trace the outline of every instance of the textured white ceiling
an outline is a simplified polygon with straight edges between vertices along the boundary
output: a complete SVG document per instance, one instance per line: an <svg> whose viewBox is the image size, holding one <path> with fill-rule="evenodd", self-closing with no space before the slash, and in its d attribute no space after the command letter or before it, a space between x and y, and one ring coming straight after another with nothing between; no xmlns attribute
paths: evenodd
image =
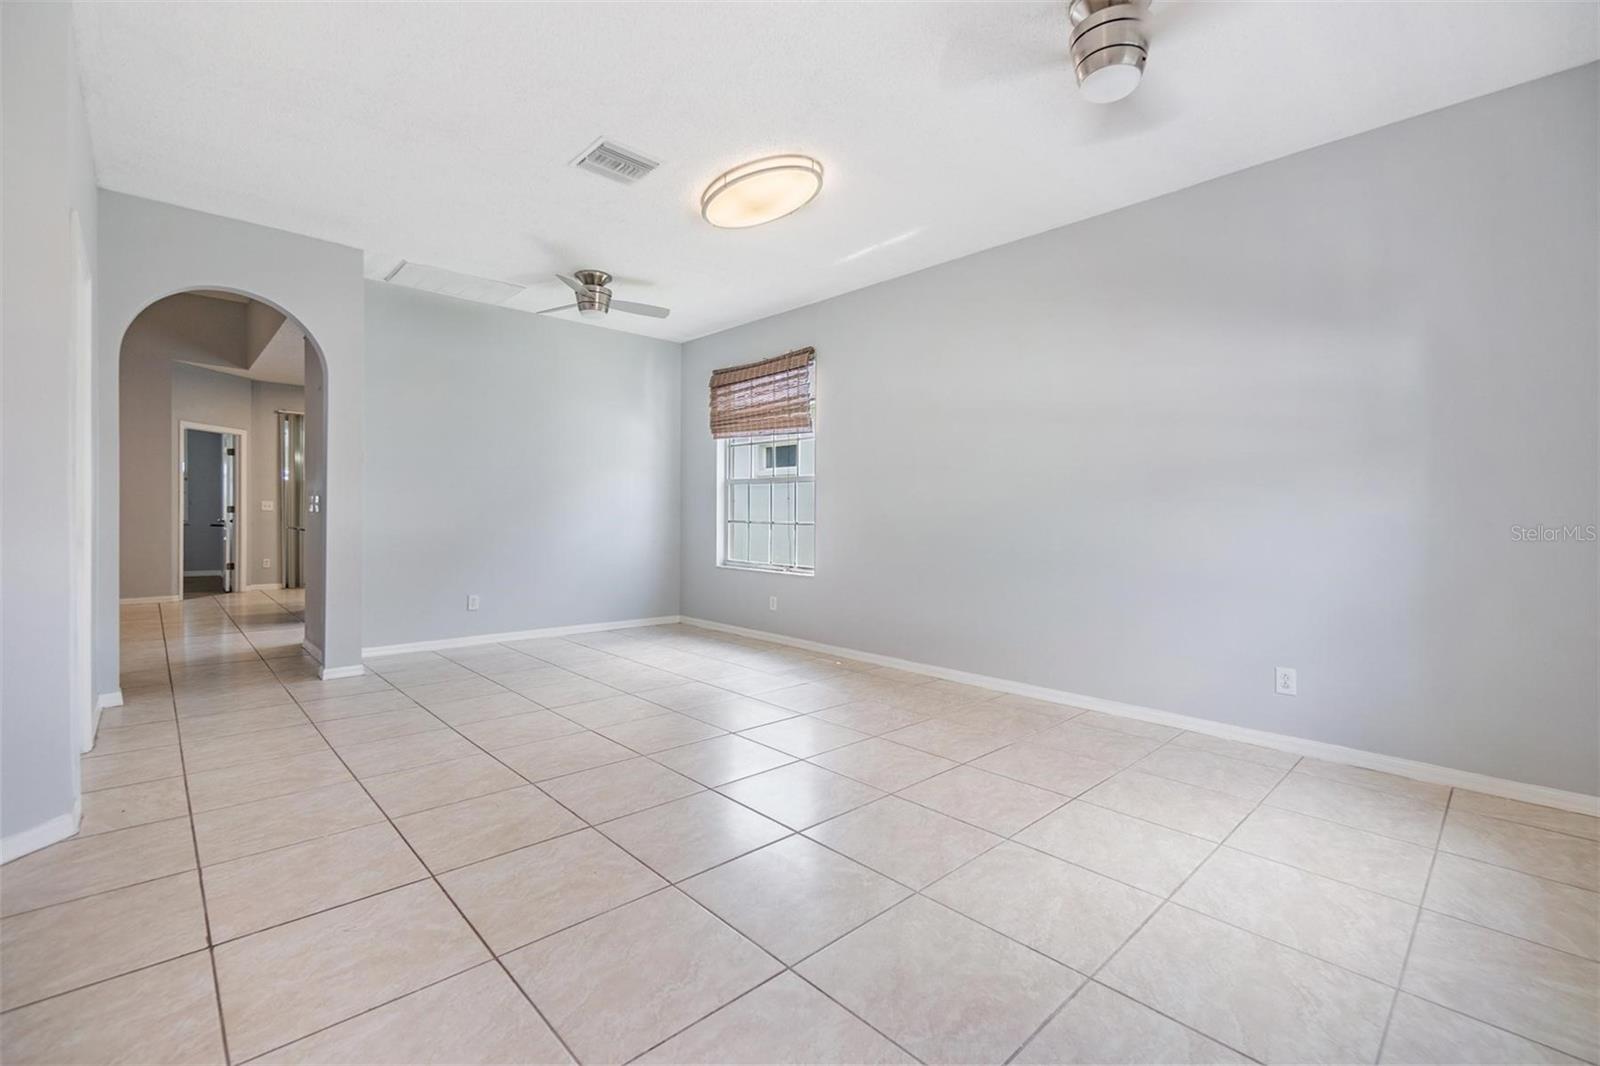
<svg viewBox="0 0 1600 1066"><path fill-rule="evenodd" d="M551 272L593 266L616 274L615 295L673 307L665 321L612 314L607 326L681 340L838 294L1600 57L1596 4L1529 2L1159 2L1146 84L1125 103L1098 108L1077 97L1066 55L1066 3L971 3L742 3L480 4L78 3L76 17L92 141L102 186L361 247L373 272L407 259L532 286L512 304L532 309L568 302ZM824 193L801 213L754 231L717 231L698 219L697 197L705 182L730 165L783 150L812 153L828 168ZM631 188L569 166L600 135L664 161L656 172Z"/></svg>

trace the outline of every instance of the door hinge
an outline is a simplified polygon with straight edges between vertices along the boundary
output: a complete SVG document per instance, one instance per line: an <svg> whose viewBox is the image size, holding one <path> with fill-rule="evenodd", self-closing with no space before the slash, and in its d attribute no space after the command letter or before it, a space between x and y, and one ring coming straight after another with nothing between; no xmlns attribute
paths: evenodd
<svg viewBox="0 0 1600 1066"><path fill-rule="evenodd" d="M225 568L230 571L235 569L235 563L231 562L228 562Z"/></svg>
<svg viewBox="0 0 1600 1066"><path fill-rule="evenodd" d="M234 448L227 448L225 454L229 456L234 456L236 453Z"/></svg>
<svg viewBox="0 0 1600 1066"><path fill-rule="evenodd" d="M236 509L235 505L226 505L226 511L229 515L235 513Z"/></svg>

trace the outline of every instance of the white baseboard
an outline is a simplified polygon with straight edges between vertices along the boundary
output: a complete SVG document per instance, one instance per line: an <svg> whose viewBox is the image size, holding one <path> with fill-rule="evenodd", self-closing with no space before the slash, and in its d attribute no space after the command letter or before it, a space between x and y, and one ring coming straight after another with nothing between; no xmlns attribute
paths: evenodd
<svg viewBox="0 0 1600 1066"><path fill-rule="evenodd" d="M119 600L122 605L156 604L165 603L181 602L183 598L181 594L176 595L165 595L138 597L124 597Z"/></svg>
<svg viewBox="0 0 1600 1066"><path fill-rule="evenodd" d="M184 577L214 576L221 577L223 572L220 570L187 570L182 573Z"/></svg>
<svg viewBox="0 0 1600 1066"><path fill-rule="evenodd" d="M465 647L518 640L565 636L616 629L635 628L679 623L683 619L675 615L658 617L549 627L536 629L396 644L363 648L363 657L376 657L414 652Z"/></svg>
<svg viewBox="0 0 1600 1066"><path fill-rule="evenodd" d="M84 741L83 754L91 751L96 741L104 709L122 706L124 698L120 688L112 692L99 694L96 698L91 714L91 727Z"/></svg>
<svg viewBox="0 0 1600 1066"><path fill-rule="evenodd" d="M1466 771L1408 759L1079 694L815 642L765 631L685 616L680 621L697 627L758 639L977 686L1271 748L1336 763L1352 765L1432 783L1461 788L1593 816L1600 816L1600 797Z"/></svg>
<svg viewBox="0 0 1600 1066"><path fill-rule="evenodd" d="M268 591L275 591L284 588L279 582L267 582L245 585L243 591L247 592Z"/></svg>
<svg viewBox="0 0 1600 1066"><path fill-rule="evenodd" d="M338 667L327 666L324 661L324 655L321 648L307 641L302 641L302 647L306 653L316 660L319 665L318 676L323 680L332 680L350 677L359 676L365 673L365 667L359 663L354 665Z"/></svg>
<svg viewBox="0 0 1600 1066"><path fill-rule="evenodd" d="M58 816L36 826L0 839L0 863L7 862L73 836L78 830L81 818L81 798L75 801L73 811Z"/></svg>

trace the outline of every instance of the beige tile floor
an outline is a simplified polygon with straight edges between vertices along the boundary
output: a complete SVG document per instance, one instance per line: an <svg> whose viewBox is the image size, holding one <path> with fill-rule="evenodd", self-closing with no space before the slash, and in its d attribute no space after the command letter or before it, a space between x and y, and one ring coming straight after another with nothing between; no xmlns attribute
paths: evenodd
<svg viewBox="0 0 1600 1066"><path fill-rule="evenodd" d="M1594 819L680 626L634 629L374 659L366 676L322 682L299 650L301 602L294 594L248 593L125 610L123 707L108 712L85 768L81 834L0 868L0 1057L6 1062L1059 1062L1594 1062L1600 1053L1600 826Z"/></svg>

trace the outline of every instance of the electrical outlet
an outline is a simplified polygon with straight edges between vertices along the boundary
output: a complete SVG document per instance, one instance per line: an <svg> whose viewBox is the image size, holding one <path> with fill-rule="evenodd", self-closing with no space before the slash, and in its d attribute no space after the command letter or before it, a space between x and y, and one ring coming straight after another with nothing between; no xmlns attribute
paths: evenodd
<svg viewBox="0 0 1600 1066"><path fill-rule="evenodd" d="M769 610L774 612L778 610L778 596L771 596L769 599Z"/></svg>
<svg viewBox="0 0 1600 1066"><path fill-rule="evenodd" d="M470 594L467 598L467 611L478 611L480 604L480 600L478 594Z"/></svg>
<svg viewBox="0 0 1600 1066"><path fill-rule="evenodd" d="M262 563L262 569L270 569L272 565L272 560L269 558L263 558Z"/></svg>
<svg viewBox="0 0 1600 1066"><path fill-rule="evenodd" d="M1297 672L1295 668L1285 667L1280 666L1275 669L1275 693L1282 695L1293 696L1297 695Z"/></svg>
<svg viewBox="0 0 1600 1066"><path fill-rule="evenodd" d="M266 512L273 512L275 506L274 501L270 500L261 500L261 511Z"/></svg>

